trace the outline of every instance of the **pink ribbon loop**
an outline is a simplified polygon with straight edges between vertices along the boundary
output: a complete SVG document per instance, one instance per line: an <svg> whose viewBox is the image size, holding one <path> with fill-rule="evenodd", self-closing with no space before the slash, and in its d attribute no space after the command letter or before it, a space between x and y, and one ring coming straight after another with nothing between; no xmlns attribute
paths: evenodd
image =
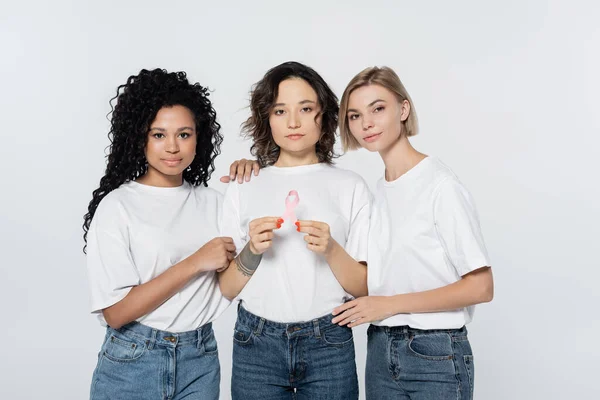
<svg viewBox="0 0 600 400"><path fill-rule="evenodd" d="M299 202L299 196L297 191L291 190L285 200L285 204L286 208L284 213L282 217L285 220L295 223L297 219L294 211Z"/></svg>

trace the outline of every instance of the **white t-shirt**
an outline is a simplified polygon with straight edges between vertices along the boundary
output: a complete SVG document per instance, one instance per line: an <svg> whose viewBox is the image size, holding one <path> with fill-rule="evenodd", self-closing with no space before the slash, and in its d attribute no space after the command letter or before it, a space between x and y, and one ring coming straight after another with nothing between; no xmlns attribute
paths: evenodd
<svg viewBox="0 0 600 400"><path fill-rule="evenodd" d="M222 195L211 188L195 187L186 182L181 186L172 188L154 187L130 181L108 194L100 203L90 225L87 246L87 266L91 295L91 311L99 316L102 326L106 324L101 310L121 301L134 286L145 283L160 275L172 266L191 255L207 242L219 236L219 223ZM221 294L215 272L205 272L191 282L155 310L136 321L156 329L174 332L181 332L193 330L215 319L222 313L229 303Z"/></svg>
<svg viewBox="0 0 600 400"><path fill-rule="evenodd" d="M252 182L243 184L231 183L226 191L223 208L222 234L233 238L239 253L249 240L249 224L252 220L263 217L281 217L286 210L285 201L290 191L296 190L300 199L295 211L297 219L325 222L329 224L332 237L357 261L366 261L367 240L371 197L367 186L363 179L355 173L324 164L314 164L298 167L280 168L272 166L263 169L258 177L253 178ZM306 321L326 315L350 297L338 282L324 257L309 250L304 239L305 234L297 231L293 221L285 221L280 229L274 230L275 236L272 247L265 252L258 268L238 297L247 310L268 320L285 323Z"/></svg>
<svg viewBox="0 0 600 400"><path fill-rule="evenodd" d="M387 296L436 289L456 282L464 275L479 268L490 265L473 199L451 170L436 158L428 157L395 181L387 182L383 177L378 183L373 206L369 239L368 280L369 295ZM473 316L474 306L451 311L430 313L397 314L375 324L385 326L408 326L419 329L446 329L459 328L470 322Z"/></svg>

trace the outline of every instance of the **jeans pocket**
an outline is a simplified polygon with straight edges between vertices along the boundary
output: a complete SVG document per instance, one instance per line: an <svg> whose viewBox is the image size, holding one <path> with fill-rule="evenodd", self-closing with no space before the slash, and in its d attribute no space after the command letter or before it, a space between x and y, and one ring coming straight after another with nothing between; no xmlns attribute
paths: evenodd
<svg viewBox="0 0 600 400"><path fill-rule="evenodd" d="M446 333L430 333L426 334L417 334L410 338L408 345L410 352L418 357L432 361L438 361L449 360L453 358L453 352L452 339L450 335Z"/></svg>
<svg viewBox="0 0 600 400"><path fill-rule="evenodd" d="M236 323L234 330L233 340L235 344L246 346L252 344L253 334L251 329L243 325Z"/></svg>
<svg viewBox="0 0 600 400"><path fill-rule="evenodd" d="M145 341L137 338L133 338L113 329L107 337L104 347L103 356L109 360L116 362L130 362L135 361L144 355L147 349L147 345Z"/></svg>
<svg viewBox="0 0 600 400"><path fill-rule="evenodd" d="M218 348L216 338L212 329L210 329L209 333L205 336L202 337L202 344L203 354L206 355L214 355L218 353Z"/></svg>
<svg viewBox="0 0 600 400"><path fill-rule="evenodd" d="M321 331L321 335L322 339L326 344L338 347L347 345L353 343L353 338L352 329L345 326L331 325L330 327Z"/></svg>

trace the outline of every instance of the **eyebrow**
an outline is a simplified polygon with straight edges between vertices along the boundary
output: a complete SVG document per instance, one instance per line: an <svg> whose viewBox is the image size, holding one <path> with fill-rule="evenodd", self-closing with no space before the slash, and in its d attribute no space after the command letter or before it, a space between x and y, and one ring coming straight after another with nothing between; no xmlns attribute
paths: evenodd
<svg viewBox="0 0 600 400"><path fill-rule="evenodd" d="M154 128L150 128L150 131L154 131L154 130L162 132L166 132L166 129L157 127L152 127ZM177 130L177 131L190 130L194 130L194 128L190 127L182 127Z"/></svg>
<svg viewBox="0 0 600 400"><path fill-rule="evenodd" d="M306 104L310 103L312 104L316 104L316 102L311 100L306 99L299 102L298 104ZM273 105L275 106L273 107L280 106L284 106L287 104L285 103L277 103Z"/></svg>
<svg viewBox="0 0 600 400"><path fill-rule="evenodd" d="M377 99L367 105L367 108L370 107L379 102L385 102L385 100L381 99ZM354 109L349 109L348 108L347 113L352 112L358 112L358 110Z"/></svg>

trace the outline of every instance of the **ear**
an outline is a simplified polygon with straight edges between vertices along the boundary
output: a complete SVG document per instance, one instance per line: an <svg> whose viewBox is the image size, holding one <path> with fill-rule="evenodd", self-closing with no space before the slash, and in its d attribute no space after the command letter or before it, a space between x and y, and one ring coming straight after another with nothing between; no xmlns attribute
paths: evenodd
<svg viewBox="0 0 600 400"><path fill-rule="evenodd" d="M406 121L410 114L411 107L409 101L407 100L403 100L400 105L401 107L401 120L402 122Z"/></svg>

